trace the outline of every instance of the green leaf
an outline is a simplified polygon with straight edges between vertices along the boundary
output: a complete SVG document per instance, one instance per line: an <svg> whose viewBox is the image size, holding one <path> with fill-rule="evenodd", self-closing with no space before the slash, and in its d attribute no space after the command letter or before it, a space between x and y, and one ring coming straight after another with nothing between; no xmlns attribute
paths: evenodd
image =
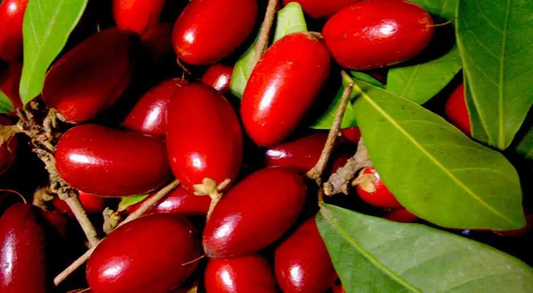
<svg viewBox="0 0 533 293"><path fill-rule="evenodd" d="M385 88L385 85L378 80L372 76L366 73L357 71L350 71L350 75L354 78L371 84L382 88Z"/></svg>
<svg viewBox="0 0 533 293"><path fill-rule="evenodd" d="M451 20L455 18L456 8L459 0L410 0L410 2L415 3L426 9L430 14L437 15L447 20Z"/></svg>
<svg viewBox="0 0 533 293"><path fill-rule="evenodd" d="M398 223L361 214L330 205L323 205L317 219L317 226L330 254L335 268L347 293L386 292L478 292L493 293L508 292L519 293L533 292L533 270L524 263L489 246L423 225Z"/></svg>
<svg viewBox="0 0 533 293"><path fill-rule="evenodd" d="M127 209L128 207L136 204L142 201L148 197L150 195L146 194L143 194L145 195L138 195L128 196L122 197L120 202L118 206L118 211L123 211Z"/></svg>
<svg viewBox="0 0 533 293"><path fill-rule="evenodd" d="M86 7L88 0L29 0L26 10L23 24L24 62L22 75L20 85L20 94L22 102L26 104L41 93L44 83L45 74L51 64L61 51L65 45L71 33L80 19Z"/></svg>
<svg viewBox="0 0 533 293"><path fill-rule="evenodd" d="M15 109L10 99L5 94L5 93L0 90L0 113L9 113L14 111Z"/></svg>
<svg viewBox="0 0 533 293"><path fill-rule="evenodd" d="M526 135L522 138L518 145L516 149L517 152L522 155L527 159L533 159L533 127L531 128L530 128Z"/></svg>
<svg viewBox="0 0 533 293"><path fill-rule="evenodd" d="M482 124L488 136L488 144L503 150L509 146L524 120L533 102L533 94L532 87L527 86L533 79L533 41L531 37L533 33L533 1L523 0L460 0L458 8L458 19L456 29L458 44L467 78L470 86L473 101Z"/></svg>
<svg viewBox="0 0 533 293"><path fill-rule="evenodd" d="M353 110L371 159L384 182L402 205L421 218L440 226L451 228L507 230L518 229L525 225L522 204L522 197L519 179L516 171L503 155L471 140L456 128L439 116L408 100L382 89L357 80L353 89L361 95L354 103Z"/></svg>
<svg viewBox="0 0 533 293"><path fill-rule="evenodd" d="M470 88L466 78L464 78L465 96L466 101L469 114L471 129L471 136L482 142L488 141L488 137L482 124L478 113L476 109L470 92Z"/></svg>
<svg viewBox="0 0 533 293"><path fill-rule="evenodd" d="M307 32L307 27L301 6L295 2L291 2L278 12L278 14L274 39L275 41L289 34L299 32ZM231 79L230 85L230 89L233 95L239 98L242 98L246 85L251 74L257 44L257 40L260 34L260 31L256 39L243 55L239 58L234 67L234 72Z"/></svg>
<svg viewBox="0 0 533 293"><path fill-rule="evenodd" d="M462 68L461 60L456 46L445 55L440 58L424 63L411 66L395 68L389 70L387 80L387 90L413 101L419 104L423 104L432 98L442 90L455 76Z"/></svg>

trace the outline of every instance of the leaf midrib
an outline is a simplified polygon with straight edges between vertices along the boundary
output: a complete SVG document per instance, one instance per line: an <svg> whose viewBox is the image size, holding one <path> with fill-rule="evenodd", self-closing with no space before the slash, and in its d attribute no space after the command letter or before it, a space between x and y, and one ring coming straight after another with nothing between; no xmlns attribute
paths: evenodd
<svg viewBox="0 0 533 293"><path fill-rule="evenodd" d="M505 57L507 50L507 43L508 35L507 30L509 25L510 11L512 0L508 0L508 5L507 6L502 39L502 46L500 58L499 79L499 86L498 90L499 98L498 96L499 124L499 134L498 147L503 150L506 145L505 136L504 121L504 83L505 69L504 71L505 63Z"/></svg>

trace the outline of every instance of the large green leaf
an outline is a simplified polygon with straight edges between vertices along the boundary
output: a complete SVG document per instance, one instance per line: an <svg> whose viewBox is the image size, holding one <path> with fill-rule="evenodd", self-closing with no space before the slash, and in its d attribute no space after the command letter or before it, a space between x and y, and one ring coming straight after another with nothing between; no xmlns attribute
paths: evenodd
<svg viewBox="0 0 533 293"><path fill-rule="evenodd" d="M288 34L307 31L307 27L301 6L297 3L293 2L288 4L282 9L278 13L274 40L277 40ZM243 55L239 58L234 67L234 71L230 83L230 89L233 95L239 98L242 98L246 85L251 74L257 43L257 39L260 34L260 31L256 39Z"/></svg>
<svg viewBox="0 0 533 293"><path fill-rule="evenodd" d="M533 34L533 1L527 0L459 0L458 15L456 28L458 43L466 76L470 86L473 101L482 124L488 136L488 144L503 150L509 146L524 120L533 102L533 90L529 85L533 80Z"/></svg>
<svg viewBox="0 0 533 293"><path fill-rule="evenodd" d="M455 18L456 8L457 8L458 0L411 0L409 1L419 5L426 9L430 14L437 15L445 19L451 20Z"/></svg>
<svg viewBox="0 0 533 293"><path fill-rule="evenodd" d="M364 215L330 205L323 205L317 219L317 226L331 256L335 268L347 293L388 292L462 292L469 293L473 292L496 293L506 292L521 293L533 292L533 270L521 261L489 246L423 225L397 223L382 219Z"/></svg>
<svg viewBox="0 0 533 293"><path fill-rule="evenodd" d="M451 228L507 230L522 228L525 224L522 206L522 197L519 179L516 170L500 153L474 142L442 118L413 102L379 88L357 80L353 90L360 93L360 97L354 102L353 110L371 159L384 182L398 199L402 205L421 218L438 225Z"/></svg>
<svg viewBox="0 0 533 293"><path fill-rule="evenodd" d="M22 102L26 104L34 98L39 95L43 87L45 75L50 65L64 47L71 33L80 19L86 7L88 0L29 0L24 17L23 28L24 56L24 62L22 75L20 85L20 94Z"/></svg>
<svg viewBox="0 0 533 293"><path fill-rule="evenodd" d="M465 97L468 109L470 121L471 129L471 136L482 142L488 141L488 137L486 132L481 122L480 117L475 106L470 92L470 88L467 80L464 78Z"/></svg>
<svg viewBox="0 0 533 293"><path fill-rule="evenodd" d="M14 111L14 107L10 99L5 94L5 93L0 90L0 113L8 113Z"/></svg>

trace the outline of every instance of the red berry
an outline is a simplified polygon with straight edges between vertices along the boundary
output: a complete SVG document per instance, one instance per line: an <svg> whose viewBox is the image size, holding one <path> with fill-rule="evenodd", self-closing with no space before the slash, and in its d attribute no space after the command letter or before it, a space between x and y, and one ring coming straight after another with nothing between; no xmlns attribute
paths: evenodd
<svg viewBox="0 0 533 293"><path fill-rule="evenodd" d="M358 144L361 137L361 132L359 128L360 127L348 127L350 128L341 129L341 132L343 136L352 142Z"/></svg>
<svg viewBox="0 0 533 293"><path fill-rule="evenodd" d="M160 293L167 293L179 287L192 273L197 266L197 262L188 263L200 256L200 248L196 232L193 227L186 219L176 215L168 214L158 214L145 216L119 227L111 233L99 244L87 263L86 274L88 283L94 293L108 292L119 293L141 292Z"/></svg>
<svg viewBox="0 0 533 293"><path fill-rule="evenodd" d="M187 215L193 215L206 216L208 212L211 200L209 196L198 196L185 188L180 186L174 190L171 194L165 197L164 200L153 206L145 214L160 213L169 213ZM143 202L154 196L155 192L143 201L128 207L127 210L130 214L137 210L141 206Z"/></svg>
<svg viewBox="0 0 533 293"><path fill-rule="evenodd" d="M240 169L242 162L243 144L241 127L237 117L230 103L218 92L209 86L201 84L190 84L180 88L169 104L168 117L167 144L169 160L174 174L186 187L193 191L193 184L201 184L204 178L208 178L220 183L227 179L234 181Z"/></svg>
<svg viewBox="0 0 533 293"><path fill-rule="evenodd" d="M418 218L418 217L407 210L408 209L400 208L402 209L397 209L390 212L385 216L386 219L397 222L408 223L414 222L419 219Z"/></svg>
<svg viewBox="0 0 533 293"><path fill-rule="evenodd" d="M234 293L243 292L266 293L276 293L276 282L271 268L267 261L262 257L258 255L253 255L239 258L227 259L210 259L206 268L204 280L206 293Z"/></svg>
<svg viewBox="0 0 533 293"><path fill-rule="evenodd" d="M257 17L258 9L256 0L192 0L183 11L174 26L173 35L173 47L179 59L192 65L205 65L212 64L227 56L235 50L248 36L251 32L254 26Z"/></svg>
<svg viewBox="0 0 533 293"><path fill-rule="evenodd" d="M5 0L0 3L0 28L2 28L0 31L0 59L7 61L15 61L22 53L22 47L23 43L22 34L22 27L24 15L28 1L29 0Z"/></svg>
<svg viewBox="0 0 533 293"><path fill-rule="evenodd" d="M202 83L206 84L212 87L218 91L222 93L230 93L230 83L233 72L233 67L217 63L218 64L211 65L204 74L201 79Z"/></svg>
<svg viewBox="0 0 533 293"><path fill-rule="evenodd" d="M47 274L45 248L46 240L42 223L42 215L37 207L27 204L15 204L6 211L0 220L0 292L5 293L41 293L50 292L50 282Z"/></svg>
<svg viewBox="0 0 533 293"><path fill-rule="evenodd" d="M135 32L140 35L152 28L159 23L161 13L165 4L165 0L113 0L112 5L113 17L118 28L130 30Z"/></svg>
<svg viewBox="0 0 533 293"><path fill-rule="evenodd" d="M208 256L215 258L226 258L250 255L271 244L282 236L297 219L303 207L306 197L306 187L301 176L294 170L282 168L266 168L252 174L230 190L217 205L213 212L204 229L203 242L204 249Z"/></svg>
<svg viewBox="0 0 533 293"><path fill-rule="evenodd" d="M149 29L141 36L141 40L144 46L147 53L148 64L158 64L158 62L164 62L167 60L163 57L173 55L172 43L171 40L173 23L164 23L155 26Z"/></svg>
<svg viewBox="0 0 533 293"><path fill-rule="evenodd" d="M93 213L101 213L105 208L105 200L101 197L96 196L85 192L79 191L78 194L78 198L82 206L86 212L90 214ZM57 197L53 197L52 203L57 211L63 214L68 214L69 217L74 218L74 215L67 203Z"/></svg>
<svg viewBox="0 0 533 293"><path fill-rule="evenodd" d="M295 293L299 292L314 293L322 293L332 286L337 278L330 256L316 226L315 218L313 217L307 221L300 227L275 250L275 269L276 277L281 288L284 293Z"/></svg>
<svg viewBox="0 0 533 293"><path fill-rule="evenodd" d="M333 293L346 293L346 292L342 285L338 284L337 286L337 284L335 285L331 288Z"/></svg>
<svg viewBox="0 0 533 293"><path fill-rule="evenodd" d="M331 17L323 28L324 39L334 58L343 67L358 70L365 70L374 69L399 63L411 59L423 51L430 42L434 31L432 18L429 13L417 5L404 0L369 0L355 3L341 10Z"/></svg>
<svg viewBox="0 0 533 293"><path fill-rule="evenodd" d="M91 124L85 124L73 128L66 132L60 139L56 150L57 169L61 177L71 186L79 190L102 196L125 196L146 193L159 187L169 180L171 175L168 163L164 141L160 138L149 136L134 132L117 130Z"/></svg>
<svg viewBox="0 0 533 293"><path fill-rule="evenodd" d="M283 5L286 5L291 2L295 2L299 3L302 7L303 11L308 15L313 18L325 18L331 16L331 15L352 3L360 0L330 0L326 1L322 0L283 0Z"/></svg>
<svg viewBox="0 0 533 293"><path fill-rule="evenodd" d="M461 85L455 89L447 101L445 105L445 112L448 117L453 125L455 125L459 129L466 134L470 136L471 134L471 127L468 109L466 104L464 83L461 83Z"/></svg>
<svg viewBox="0 0 533 293"><path fill-rule="evenodd" d="M130 80L133 67L132 59L134 46L138 40L133 33L114 29L108 29L100 32L92 36L60 58L52 67L46 76L42 96L47 106L55 109L66 118L67 122L76 123L84 122L94 118L101 112L111 107L122 94L128 85Z"/></svg>
<svg viewBox="0 0 533 293"><path fill-rule="evenodd" d="M166 118L168 105L171 99L176 93L180 87L187 84L187 80L175 78L164 81L152 88L139 100L123 122L122 126L129 129L143 133L160 136L165 136L167 129L167 125Z"/></svg>
<svg viewBox="0 0 533 293"><path fill-rule="evenodd" d="M254 142L261 146L270 146L278 144L287 138L296 128L317 97L329 73L330 61L329 53L321 40L312 33L296 33L284 37L269 48L252 72L243 96L241 108L242 120L247 132Z"/></svg>
<svg viewBox="0 0 533 293"><path fill-rule="evenodd" d="M19 89L20 82L22 71L22 63L14 62L10 64L8 69L5 73L0 76L0 91L4 92L11 101L15 108L23 109L22 103L20 98Z"/></svg>
<svg viewBox="0 0 533 293"><path fill-rule="evenodd" d="M357 185L357 191L361 199L370 204L377 207L388 208L402 208L402 206L395 197L385 185L382 181L377 171L373 168L366 168L361 172L362 176L358 178L364 181Z"/></svg>

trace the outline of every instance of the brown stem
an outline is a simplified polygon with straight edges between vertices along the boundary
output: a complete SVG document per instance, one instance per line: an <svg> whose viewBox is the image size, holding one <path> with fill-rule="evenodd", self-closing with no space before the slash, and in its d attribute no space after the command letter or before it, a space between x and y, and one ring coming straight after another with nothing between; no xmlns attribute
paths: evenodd
<svg viewBox="0 0 533 293"><path fill-rule="evenodd" d="M318 161L314 167L306 173L307 177L314 180L321 178L322 174L326 167L334 147L335 142L338 135L344 113L345 113L347 105L349 101L354 84L353 82L346 86L343 92L340 104L337 111L333 124L329 132L327 140L320 157Z"/></svg>
<svg viewBox="0 0 533 293"><path fill-rule="evenodd" d="M126 223L130 222L140 217L151 207L162 199L180 184L178 180L175 180L157 192L154 196L143 202L141 206L133 213L128 216L125 220L118 225L119 227ZM72 273L81 266L87 261L94 251L97 245L92 247L75 261L68 267L53 279L56 286L62 282Z"/></svg>
<svg viewBox="0 0 533 293"><path fill-rule="evenodd" d="M331 196L340 193L348 194L349 188L349 184L353 179L359 170L366 167L371 167L372 163L368 154L366 147L362 138L361 138L359 142L357 151L353 157L349 159L347 163L341 168L331 175L328 181L324 184L323 188L326 195Z"/></svg>
<svg viewBox="0 0 533 293"><path fill-rule="evenodd" d="M260 30L260 34L258 40L255 52L252 68L254 68L267 48L271 30L275 16L276 8L278 4L278 0L269 0L263 23Z"/></svg>
<svg viewBox="0 0 533 293"><path fill-rule="evenodd" d="M80 224L80 225L84 232L88 240L91 247L98 245L99 239L97 233L89 219L79 200L77 196L71 196L63 199L67 204Z"/></svg>

